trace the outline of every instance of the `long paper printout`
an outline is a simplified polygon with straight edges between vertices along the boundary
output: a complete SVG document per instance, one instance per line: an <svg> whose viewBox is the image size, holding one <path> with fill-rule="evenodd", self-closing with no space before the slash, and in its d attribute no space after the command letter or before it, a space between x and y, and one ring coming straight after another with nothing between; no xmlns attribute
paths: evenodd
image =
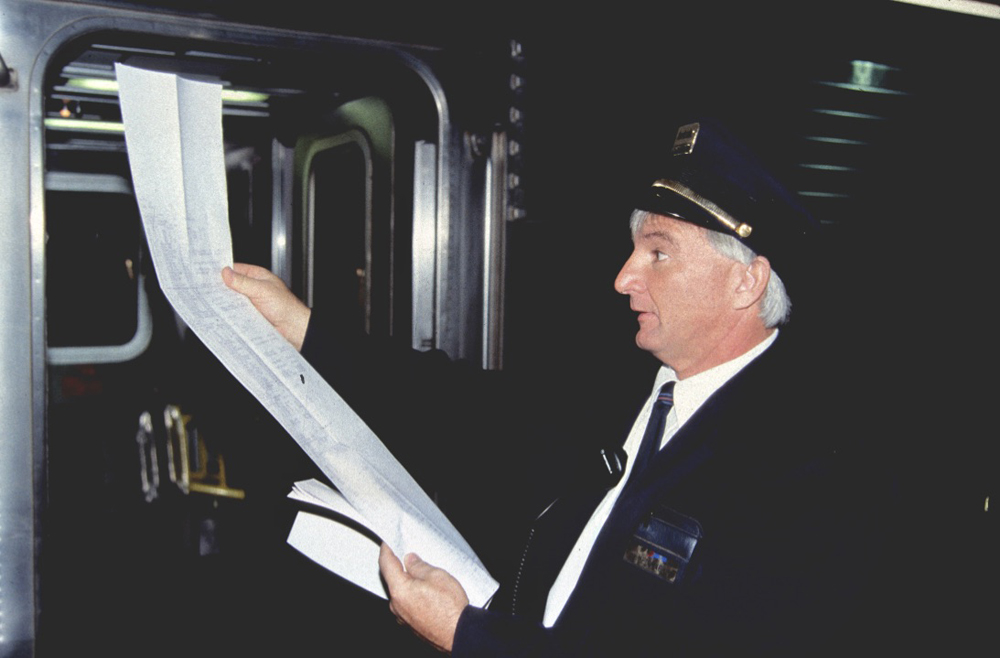
<svg viewBox="0 0 1000 658"><path fill-rule="evenodd" d="M473 605L484 606L498 586L458 532L360 418L279 333L259 313L245 297L225 287L220 271L232 262L222 135L221 86L118 64L116 68L129 159L135 190L149 246L162 290L181 318L244 386L256 396L320 468L366 525L399 555L414 551L429 563L447 569L463 584ZM346 578L372 590L372 565L365 574L341 573ZM333 552L352 550L344 546L333 546Z"/></svg>

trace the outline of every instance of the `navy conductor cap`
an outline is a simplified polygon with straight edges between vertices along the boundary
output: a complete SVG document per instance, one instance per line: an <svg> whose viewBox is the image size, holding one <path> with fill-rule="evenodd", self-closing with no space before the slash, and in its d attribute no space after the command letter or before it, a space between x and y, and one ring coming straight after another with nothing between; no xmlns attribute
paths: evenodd
<svg viewBox="0 0 1000 658"><path fill-rule="evenodd" d="M674 217L736 238L758 254L767 257L777 272L802 256L806 240L812 232L813 219L792 194L779 183L745 145L719 123L706 119L680 126L671 153L661 160L648 177L635 205L638 209Z"/></svg>

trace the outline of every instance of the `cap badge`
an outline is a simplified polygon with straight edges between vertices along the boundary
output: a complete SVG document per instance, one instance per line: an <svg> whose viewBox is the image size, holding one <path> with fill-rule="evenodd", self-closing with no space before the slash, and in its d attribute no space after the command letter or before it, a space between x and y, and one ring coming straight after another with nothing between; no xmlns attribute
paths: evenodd
<svg viewBox="0 0 1000 658"><path fill-rule="evenodd" d="M672 155L686 155L693 152L695 144L700 128L700 123L685 124L678 129L672 149Z"/></svg>

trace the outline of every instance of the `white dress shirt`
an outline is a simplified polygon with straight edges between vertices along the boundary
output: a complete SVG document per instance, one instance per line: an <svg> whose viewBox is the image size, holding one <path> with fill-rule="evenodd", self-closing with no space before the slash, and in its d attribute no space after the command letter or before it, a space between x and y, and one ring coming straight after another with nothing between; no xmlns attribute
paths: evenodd
<svg viewBox="0 0 1000 658"><path fill-rule="evenodd" d="M640 412L624 445L624 449L629 456L624 475L616 487L609 491L597 508L582 532L550 590L543 619L544 626L553 627L578 581L584 565L598 536L631 472L635 453L641 441L659 390L667 381L676 380L673 394L674 404L667 417L663 436L659 448L663 447L709 397L739 371L768 348L778 336L776 330L763 341L737 358L683 380L678 380L673 369L665 365L658 371L651 394Z"/></svg>

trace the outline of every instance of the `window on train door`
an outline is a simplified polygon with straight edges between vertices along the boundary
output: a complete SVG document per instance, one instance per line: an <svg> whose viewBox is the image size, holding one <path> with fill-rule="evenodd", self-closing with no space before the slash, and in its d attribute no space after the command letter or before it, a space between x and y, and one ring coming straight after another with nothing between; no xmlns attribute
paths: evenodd
<svg viewBox="0 0 1000 658"><path fill-rule="evenodd" d="M309 258L308 297L312 306L335 307L350 315L352 324L361 330L371 330L371 279L369 275L371 263L371 215L370 152L364 139L346 136L331 140L312 159L307 182L308 209L306 215Z"/></svg>

